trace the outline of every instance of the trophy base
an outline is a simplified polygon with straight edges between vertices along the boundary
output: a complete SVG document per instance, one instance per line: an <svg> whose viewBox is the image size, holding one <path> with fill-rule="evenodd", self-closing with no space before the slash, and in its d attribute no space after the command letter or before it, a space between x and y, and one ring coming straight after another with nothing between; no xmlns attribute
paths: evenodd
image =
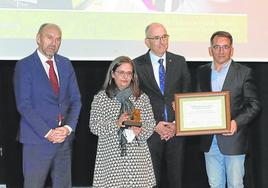
<svg viewBox="0 0 268 188"><path fill-rule="evenodd" d="M125 125L127 127L133 126L140 127L142 126L142 122L138 121L129 120L125 121L124 120L123 125Z"/></svg>

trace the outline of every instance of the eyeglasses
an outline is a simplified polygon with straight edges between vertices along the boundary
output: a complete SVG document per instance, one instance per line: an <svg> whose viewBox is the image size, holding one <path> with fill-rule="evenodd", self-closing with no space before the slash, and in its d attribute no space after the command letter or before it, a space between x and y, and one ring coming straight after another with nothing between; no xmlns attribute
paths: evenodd
<svg viewBox="0 0 268 188"><path fill-rule="evenodd" d="M165 34L161 36L148 37L145 39L149 39L155 41L161 41L159 40L167 41L169 37L169 35L167 34Z"/></svg>
<svg viewBox="0 0 268 188"><path fill-rule="evenodd" d="M133 76L133 72L129 72L119 71L115 71L120 77L124 77L125 76L129 78L131 78Z"/></svg>
<svg viewBox="0 0 268 188"><path fill-rule="evenodd" d="M215 50L221 50L219 49L227 50L231 48L231 46L227 45L221 45L223 46L219 45L214 45L211 47Z"/></svg>

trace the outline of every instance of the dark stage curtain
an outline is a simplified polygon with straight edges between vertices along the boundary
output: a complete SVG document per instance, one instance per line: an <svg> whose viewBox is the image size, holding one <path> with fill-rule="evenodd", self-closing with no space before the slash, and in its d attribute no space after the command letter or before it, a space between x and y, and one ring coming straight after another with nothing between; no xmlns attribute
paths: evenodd
<svg viewBox="0 0 268 188"><path fill-rule="evenodd" d="M74 61L73 65L75 69L82 97L82 107L76 132L76 136L73 147L73 186L88 186L92 185L93 174L97 143L97 137L91 134L88 126L89 122L89 118L90 106L94 95L100 90L105 77L106 71L110 62L108 61L89 62L85 61ZM13 88L13 74L16 61L0 61L0 149L2 149L2 155L0 155L0 184L7 184L7 186L17 188L22 186L23 179L22 174L22 156L21 152L22 146L17 140L17 135L19 123L19 115L16 109ZM248 63L244 62L243 63L253 68L256 74L256 79L259 86L261 102L262 102L262 112L251 125L250 130L249 154L246 160L246 168L245 187L250 188L268 188L268 136L266 136L268 129L266 125L268 121L268 96L268 62L252 62ZM207 178L205 170L203 154L198 149L199 138L197 136L187 137L187 148L185 153L184 186L186 188L208 188ZM195 68L207 62L188 62L190 71L191 71L194 85L195 81Z"/></svg>

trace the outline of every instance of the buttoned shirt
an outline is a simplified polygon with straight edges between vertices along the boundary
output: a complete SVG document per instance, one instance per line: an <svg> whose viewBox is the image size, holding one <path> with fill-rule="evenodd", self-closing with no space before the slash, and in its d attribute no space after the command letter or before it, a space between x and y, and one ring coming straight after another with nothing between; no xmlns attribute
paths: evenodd
<svg viewBox="0 0 268 188"><path fill-rule="evenodd" d="M222 91L223 85L227 74L232 60L229 61L223 65L220 71L215 70L215 66L214 62L212 62L211 69L212 73L211 74L211 83L212 91Z"/></svg>
<svg viewBox="0 0 268 188"><path fill-rule="evenodd" d="M166 54L165 54L161 57L159 57L154 54L150 51L149 53L152 64L154 75L156 81L158 86L160 87L159 74L159 67L160 65L158 61L159 59L163 59L163 65L166 71Z"/></svg>

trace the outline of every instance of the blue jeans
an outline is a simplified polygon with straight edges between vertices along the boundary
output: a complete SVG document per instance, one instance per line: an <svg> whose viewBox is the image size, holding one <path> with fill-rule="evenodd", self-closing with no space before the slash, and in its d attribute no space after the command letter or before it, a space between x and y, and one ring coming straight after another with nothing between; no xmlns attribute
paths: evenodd
<svg viewBox="0 0 268 188"><path fill-rule="evenodd" d="M223 155L220 151L218 147L216 136L214 136L212 144L209 152L204 152L205 156L206 168L207 173L210 187L213 188L225 188L226 182L227 178L227 182L228 188L243 188L244 167L245 155Z"/></svg>

